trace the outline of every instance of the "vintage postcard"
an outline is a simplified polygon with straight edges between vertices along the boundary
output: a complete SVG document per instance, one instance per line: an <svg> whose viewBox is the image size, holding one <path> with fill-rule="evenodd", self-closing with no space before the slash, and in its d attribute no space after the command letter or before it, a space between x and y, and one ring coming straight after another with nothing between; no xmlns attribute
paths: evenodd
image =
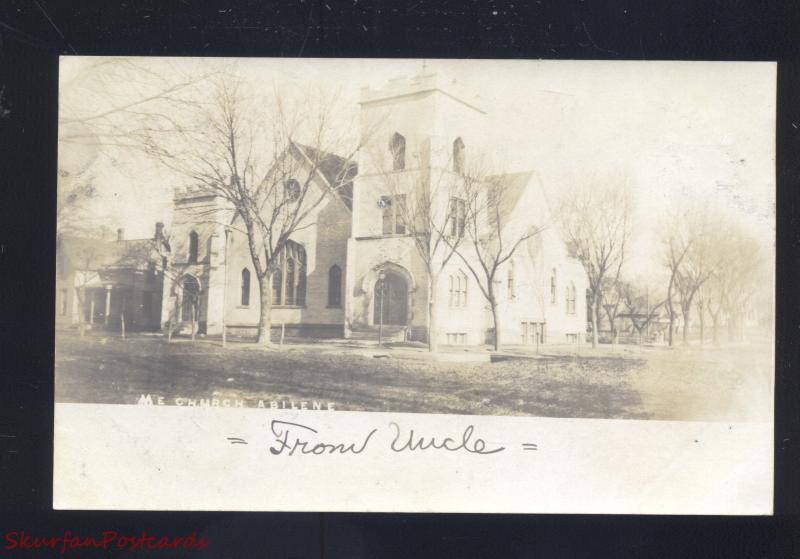
<svg viewBox="0 0 800 559"><path fill-rule="evenodd" d="M772 514L773 460L776 67L775 63L63 57L60 66L56 306L54 507L58 509L512 512L675 514Z"/></svg>

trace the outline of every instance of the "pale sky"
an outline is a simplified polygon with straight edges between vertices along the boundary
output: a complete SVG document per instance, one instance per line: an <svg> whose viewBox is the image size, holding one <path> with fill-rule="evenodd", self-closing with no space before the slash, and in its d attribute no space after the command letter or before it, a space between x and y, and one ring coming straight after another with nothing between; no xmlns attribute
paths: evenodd
<svg viewBox="0 0 800 559"><path fill-rule="evenodd" d="M427 70L455 79L463 90L474 92L478 105L487 112L486 139L507 171L536 170L550 199L556 199L562 187L624 176L636 193L635 235L630 275L659 264L658 224L668 204L710 204L732 215L771 245L774 239L775 205L775 63L746 62L662 62L429 60L424 61ZM220 65L269 92L274 82L304 89L322 86L326 91L339 91L341 106L356 113L361 86L380 87L393 77L414 75L422 70L423 60L267 59L140 59L136 62L163 74L176 71L190 73ZM151 162L128 151L111 150L99 158L92 147L61 146L61 164L88 168L102 196L95 203L95 215L111 228L124 227L129 238L150 237L156 221L170 222L173 187L181 181ZM100 91L91 69L98 59L65 57L61 59L61 116L92 113L107 106L103 94L112 90L122 96L131 95L129 84L114 84Z"/></svg>

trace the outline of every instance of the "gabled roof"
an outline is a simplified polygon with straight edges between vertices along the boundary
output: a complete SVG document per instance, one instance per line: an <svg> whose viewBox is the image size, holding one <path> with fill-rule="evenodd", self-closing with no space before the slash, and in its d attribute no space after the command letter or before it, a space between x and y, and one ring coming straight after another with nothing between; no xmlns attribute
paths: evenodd
<svg viewBox="0 0 800 559"><path fill-rule="evenodd" d="M534 175L533 171L522 172L498 175L494 175L486 177L486 181L493 190L502 190L503 193L499 201L501 214L508 216L513 212L520 200L528 184Z"/></svg>
<svg viewBox="0 0 800 559"><path fill-rule="evenodd" d="M342 200L348 208L352 211L353 180L358 172L358 167L356 162L337 155L295 142L294 144L312 162L316 161L319 172Z"/></svg>
<svg viewBox="0 0 800 559"><path fill-rule="evenodd" d="M153 239L119 240L110 241L92 238L64 236L59 239L57 250L70 264L73 268L86 271L107 268L116 268L135 269L146 268L151 262L157 263L159 258L157 241Z"/></svg>

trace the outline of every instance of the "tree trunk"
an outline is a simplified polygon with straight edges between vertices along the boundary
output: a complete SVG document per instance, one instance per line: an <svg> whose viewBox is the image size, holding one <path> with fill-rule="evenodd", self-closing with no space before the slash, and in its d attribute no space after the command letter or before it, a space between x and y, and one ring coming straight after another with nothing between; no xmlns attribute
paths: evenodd
<svg viewBox="0 0 800 559"><path fill-rule="evenodd" d="M718 314L712 314L712 346L719 346L718 325Z"/></svg>
<svg viewBox="0 0 800 559"><path fill-rule="evenodd" d="M701 347L703 345L705 340L704 335L704 327L705 323L704 318L704 313L701 306L701 308L699 311L699 322L700 332L699 330L700 343Z"/></svg>
<svg viewBox="0 0 800 559"><path fill-rule="evenodd" d="M594 294L594 300L591 309L592 335L592 348L597 348L598 342L599 333L598 328L598 318L600 306L599 296Z"/></svg>
<svg viewBox="0 0 800 559"><path fill-rule="evenodd" d="M256 343L268 346L271 342L271 321L272 299L272 286L271 275L258 276L260 295L260 311Z"/></svg>
<svg viewBox="0 0 800 559"><path fill-rule="evenodd" d="M81 287L80 290L76 290L76 295L80 294L78 297L79 308L78 319L79 319L78 326L79 335L81 338L85 336L86 326L84 303L85 299L85 288ZM91 315L90 318L91 321Z"/></svg>
<svg viewBox="0 0 800 559"><path fill-rule="evenodd" d="M500 333L498 317L498 311L496 299L492 294L490 302L494 329L493 346L494 351L499 351L500 347Z"/></svg>
<svg viewBox="0 0 800 559"><path fill-rule="evenodd" d="M436 313L436 279L434 275L428 273L428 347L428 352L436 352L438 348L438 344L436 328L437 328Z"/></svg>
<svg viewBox="0 0 800 559"><path fill-rule="evenodd" d="M674 322L674 318L675 318L673 310L668 311L669 318L668 341L668 346L673 348L674 342L673 338Z"/></svg>

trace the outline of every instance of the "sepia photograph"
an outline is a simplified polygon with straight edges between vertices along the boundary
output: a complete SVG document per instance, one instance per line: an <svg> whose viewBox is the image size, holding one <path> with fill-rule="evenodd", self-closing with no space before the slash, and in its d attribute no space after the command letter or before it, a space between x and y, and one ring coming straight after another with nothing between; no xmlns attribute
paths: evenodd
<svg viewBox="0 0 800 559"><path fill-rule="evenodd" d="M55 341L54 508L61 509L220 510L661 514L768 514L772 513L774 338L776 68L775 63L78 57L61 57L59 83Z"/></svg>
<svg viewBox="0 0 800 559"><path fill-rule="evenodd" d="M684 421L772 421L774 356L774 65L761 63L250 59L61 57L59 95L55 393L57 403L67 403Z"/></svg>

